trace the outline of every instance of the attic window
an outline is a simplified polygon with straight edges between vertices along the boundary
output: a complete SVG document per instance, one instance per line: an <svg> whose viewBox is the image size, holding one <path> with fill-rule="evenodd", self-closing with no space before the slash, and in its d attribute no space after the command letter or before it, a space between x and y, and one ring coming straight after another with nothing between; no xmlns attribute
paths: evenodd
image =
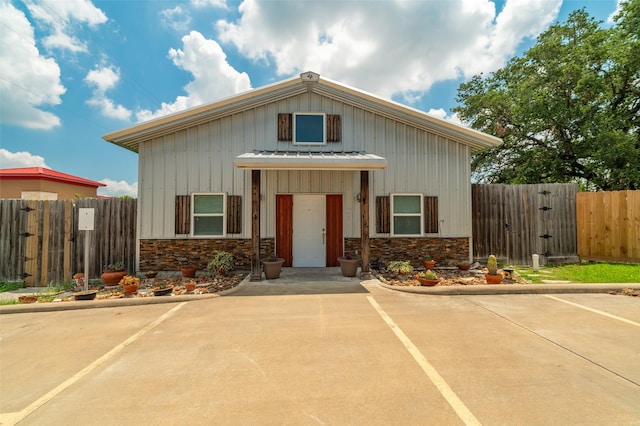
<svg viewBox="0 0 640 426"><path fill-rule="evenodd" d="M293 124L294 144L306 144L321 145L326 144L326 117L324 113L294 113L293 118Z"/></svg>

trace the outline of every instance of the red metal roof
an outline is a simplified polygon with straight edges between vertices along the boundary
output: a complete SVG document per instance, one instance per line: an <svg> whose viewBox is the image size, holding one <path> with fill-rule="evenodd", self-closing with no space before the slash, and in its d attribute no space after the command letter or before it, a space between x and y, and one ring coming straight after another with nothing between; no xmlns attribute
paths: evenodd
<svg viewBox="0 0 640 426"><path fill-rule="evenodd" d="M0 180L5 179L20 180L31 179L37 179L68 183L79 185L88 186L97 188L106 186L106 184L56 171L47 168L39 167L28 167L26 168L20 168L0 169Z"/></svg>

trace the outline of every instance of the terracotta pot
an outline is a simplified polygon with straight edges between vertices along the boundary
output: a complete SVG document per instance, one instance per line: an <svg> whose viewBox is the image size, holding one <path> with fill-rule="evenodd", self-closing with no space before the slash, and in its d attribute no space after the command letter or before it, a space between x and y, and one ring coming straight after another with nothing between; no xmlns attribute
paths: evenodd
<svg viewBox="0 0 640 426"><path fill-rule="evenodd" d="M354 277L357 275L357 271L361 260L360 258L353 258L349 259L344 257L337 258L341 268L342 275L346 277Z"/></svg>
<svg viewBox="0 0 640 426"><path fill-rule="evenodd" d="M503 279L503 275L501 274L493 275L489 274L485 274L485 278L488 284L501 284Z"/></svg>
<svg viewBox="0 0 640 426"><path fill-rule="evenodd" d="M186 278L194 278L196 274L197 268L194 266L182 266L181 269L182 276Z"/></svg>
<svg viewBox="0 0 640 426"><path fill-rule="evenodd" d="M127 273L125 270L120 270L118 271L104 271L102 275L101 274L101 279L105 286L114 286L119 285L120 281Z"/></svg>
<svg viewBox="0 0 640 426"><path fill-rule="evenodd" d="M457 265L458 269L461 270L466 271L470 269L470 263L461 263Z"/></svg>
<svg viewBox="0 0 640 426"><path fill-rule="evenodd" d="M147 272L146 274L145 272L145 277L149 279L151 279L156 278L156 277L158 274L158 272Z"/></svg>
<svg viewBox="0 0 640 426"><path fill-rule="evenodd" d="M281 271L282 265L285 259L279 258L272 261L264 260L261 262L263 266L263 271L267 280L271 279L275 279L279 278Z"/></svg>
<svg viewBox="0 0 640 426"><path fill-rule="evenodd" d="M427 279L416 276L414 277L420 282L422 286L433 286L437 285L440 281L440 279L430 280L432 279Z"/></svg>
<svg viewBox="0 0 640 426"><path fill-rule="evenodd" d="M137 293L138 287L140 285L136 284L126 284L124 285L123 286L125 295L126 294L132 294Z"/></svg>
<svg viewBox="0 0 640 426"><path fill-rule="evenodd" d="M425 260L423 261L424 267L428 270L433 270L435 267L436 261L434 260Z"/></svg>
<svg viewBox="0 0 640 426"><path fill-rule="evenodd" d="M194 282L187 282L186 284L185 282L185 287L186 291L191 292L193 292L194 291L196 287L196 283Z"/></svg>

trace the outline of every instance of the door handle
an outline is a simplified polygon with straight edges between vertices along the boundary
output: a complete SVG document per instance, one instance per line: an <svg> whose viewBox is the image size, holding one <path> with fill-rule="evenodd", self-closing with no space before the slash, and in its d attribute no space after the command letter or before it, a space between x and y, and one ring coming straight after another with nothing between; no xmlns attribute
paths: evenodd
<svg viewBox="0 0 640 426"><path fill-rule="evenodd" d="M322 231L322 242L324 246L325 244L325 228L323 228Z"/></svg>

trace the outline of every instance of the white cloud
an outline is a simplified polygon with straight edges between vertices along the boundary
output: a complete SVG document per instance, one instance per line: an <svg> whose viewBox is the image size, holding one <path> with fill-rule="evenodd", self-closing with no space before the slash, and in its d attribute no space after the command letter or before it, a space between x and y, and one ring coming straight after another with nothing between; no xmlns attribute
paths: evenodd
<svg viewBox="0 0 640 426"><path fill-rule="evenodd" d="M11 152L0 147L0 168L4 169L11 168L38 167L50 168L46 163L44 158L41 156L32 154L25 151L15 152Z"/></svg>
<svg viewBox="0 0 640 426"><path fill-rule="evenodd" d="M101 180L102 183L106 184L106 187L102 187L98 188L98 195L107 196L118 196L127 195L132 197L137 198L138 194L138 184L137 182L130 184L123 180L121 181L117 181L107 178Z"/></svg>
<svg viewBox="0 0 640 426"><path fill-rule="evenodd" d="M141 110L136 114L138 121L145 121L209 102L251 89L250 79L247 74L238 72L228 63L226 55L216 41L207 39L197 31L193 31L182 38L183 49L173 49L169 50L169 56L177 67L191 73L195 78L184 87L187 96L178 96L173 103L162 103L161 108L155 111L147 110Z"/></svg>
<svg viewBox="0 0 640 426"><path fill-rule="evenodd" d="M191 3L194 7L199 8L203 8L209 6L226 9L227 7L226 0L191 0Z"/></svg>
<svg viewBox="0 0 640 426"><path fill-rule="evenodd" d="M622 4L629 0L617 0L616 8L609 16L607 20L607 23L611 24L615 23L615 19L622 10Z"/></svg>
<svg viewBox="0 0 640 426"><path fill-rule="evenodd" d="M172 9L167 9L163 10L159 13L161 21L164 25L169 27L178 32L186 32L189 28L191 22L191 18L187 12L179 5Z"/></svg>
<svg viewBox="0 0 640 426"><path fill-rule="evenodd" d="M0 2L0 25L3 29L0 39L0 96L0 119L2 123L36 129L48 130L61 124L60 118L51 112L45 111L41 108L48 105L59 105L61 101L61 96L66 90L60 80L60 68L54 59L42 56L35 44L33 28L23 13L7 2Z"/></svg>
<svg viewBox="0 0 640 426"><path fill-rule="evenodd" d="M94 27L107 21L107 17L100 9L95 7L89 0L66 0L62 1L50 0L40 0L37 3L31 0L27 0L25 3L32 17L51 30L51 34L43 39L43 44L48 48L56 48L65 49L75 52L84 52L88 50L86 44L78 39L73 35L76 30L76 25L85 23L92 27Z"/></svg>
<svg viewBox="0 0 640 426"><path fill-rule="evenodd" d="M236 22L221 20L216 23L221 42L233 44L241 53L252 60L275 66L278 75L292 75L307 70L312 70L331 78L386 97L398 94L407 94L406 101L430 88L434 83L496 70L504 64L524 38L536 36L557 17L561 0L507 0L503 10L497 15L494 2L487 0L409 1L358 1L326 2L277 2L265 0L244 0L239 8L241 16Z"/></svg>
<svg viewBox="0 0 640 426"><path fill-rule="evenodd" d="M119 69L109 66L105 66L90 71L85 78L85 82L94 87L93 95L87 102L87 104L98 107L104 116L121 120L130 120L132 115L130 110L121 105L117 105L110 99L106 95L106 91L116 86L120 80Z"/></svg>
<svg viewBox="0 0 640 426"><path fill-rule="evenodd" d="M456 112L455 114L449 115L447 113L444 109L440 108L439 109L435 109L431 108L427 113L428 114L438 118L458 124L463 125L462 121L461 121Z"/></svg>

